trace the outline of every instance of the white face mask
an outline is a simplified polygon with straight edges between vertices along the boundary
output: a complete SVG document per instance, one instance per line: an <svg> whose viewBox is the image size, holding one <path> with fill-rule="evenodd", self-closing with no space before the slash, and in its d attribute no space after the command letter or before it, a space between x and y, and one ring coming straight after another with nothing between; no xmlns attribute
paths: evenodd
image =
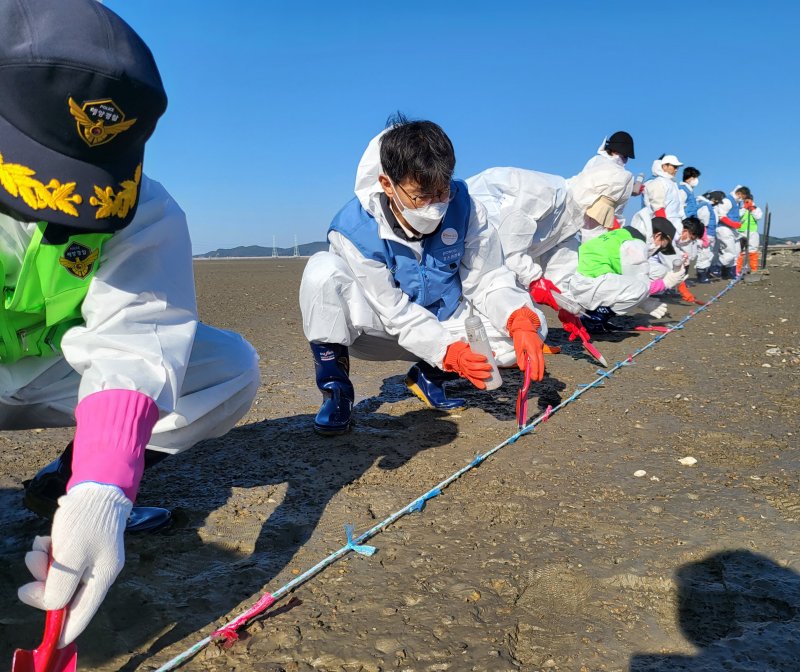
<svg viewBox="0 0 800 672"><path fill-rule="evenodd" d="M416 208L409 208L404 205L398 196L394 201L396 206L405 220L414 230L423 235L429 234L436 230L446 213L449 203L448 201L432 203ZM398 191L396 187L392 185L397 195Z"/></svg>
<svg viewBox="0 0 800 672"><path fill-rule="evenodd" d="M699 180L698 178L690 178L686 180L687 185L691 186L693 188L697 187Z"/></svg>

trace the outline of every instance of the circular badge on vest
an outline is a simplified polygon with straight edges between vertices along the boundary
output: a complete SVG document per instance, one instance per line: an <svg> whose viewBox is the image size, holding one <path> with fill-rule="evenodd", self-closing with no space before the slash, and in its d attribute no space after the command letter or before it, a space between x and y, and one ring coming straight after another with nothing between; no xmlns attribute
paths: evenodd
<svg viewBox="0 0 800 672"><path fill-rule="evenodd" d="M444 244L449 245L455 244L458 240L458 234L456 230L452 228L445 228L441 233L441 239Z"/></svg>

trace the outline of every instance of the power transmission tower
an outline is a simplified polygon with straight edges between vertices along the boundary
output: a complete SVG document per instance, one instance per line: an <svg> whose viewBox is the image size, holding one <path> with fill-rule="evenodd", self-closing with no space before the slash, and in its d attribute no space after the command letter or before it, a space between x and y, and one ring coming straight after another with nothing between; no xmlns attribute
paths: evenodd
<svg viewBox="0 0 800 672"><path fill-rule="evenodd" d="M274 234L273 237L272 256L274 258L278 256L277 251L275 239L275 238Z"/></svg>

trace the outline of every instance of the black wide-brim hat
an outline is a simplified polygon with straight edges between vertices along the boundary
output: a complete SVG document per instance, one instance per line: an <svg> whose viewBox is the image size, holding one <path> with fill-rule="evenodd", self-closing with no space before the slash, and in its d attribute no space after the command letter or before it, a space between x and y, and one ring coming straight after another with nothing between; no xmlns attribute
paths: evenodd
<svg viewBox="0 0 800 672"><path fill-rule="evenodd" d="M651 219L653 232L659 232L668 237L670 242L667 246L661 249L661 252L668 255L672 255L676 254L673 244L677 231L673 223L668 218L658 216Z"/></svg>
<svg viewBox="0 0 800 672"><path fill-rule="evenodd" d="M95 0L0 0L0 202L27 218L92 231L115 231L127 225L133 218L139 199L145 145L168 101L152 53L137 34L115 14Z"/></svg>

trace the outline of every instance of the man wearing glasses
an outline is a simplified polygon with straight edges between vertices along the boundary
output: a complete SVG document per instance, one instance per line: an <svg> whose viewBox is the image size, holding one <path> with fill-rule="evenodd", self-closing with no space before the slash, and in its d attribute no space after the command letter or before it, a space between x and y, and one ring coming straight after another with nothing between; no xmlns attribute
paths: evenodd
<svg viewBox="0 0 800 672"><path fill-rule="evenodd" d="M314 356L317 386L323 394L323 404L315 419L315 430L322 434L340 434L350 430L354 390L349 378L350 354L371 361L405 360L415 362L405 379L409 389L430 407L446 411L465 406L465 400L445 397L444 383L461 375L482 390L492 368L484 356L472 351L465 341L464 322L472 310L481 317L498 365L524 368L530 359L533 380L542 380L544 369L542 349L547 330L544 316L534 308L529 294L517 285L515 276L504 264L499 238L487 221L485 209L470 197L465 183L451 179L456 161L452 144L440 126L428 121L410 121L398 114L387 129L371 141L358 165L354 197L334 218L327 232L331 250L314 255L306 266L299 291L304 330Z"/></svg>

